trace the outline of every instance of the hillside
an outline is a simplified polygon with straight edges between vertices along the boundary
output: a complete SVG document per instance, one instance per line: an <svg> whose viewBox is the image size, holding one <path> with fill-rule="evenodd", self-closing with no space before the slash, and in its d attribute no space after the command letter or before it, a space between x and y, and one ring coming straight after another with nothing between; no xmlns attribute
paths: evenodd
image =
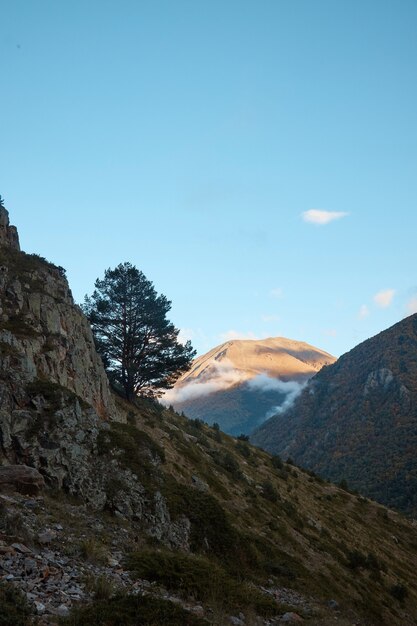
<svg viewBox="0 0 417 626"><path fill-rule="evenodd" d="M334 364L320 371L308 384L289 411L282 415L276 415L263 425L252 437L253 441L266 449L291 457L304 466L333 481L346 480L351 487L381 502L412 514L417 514L417 459L415 453L417 443L417 315L412 315L387 330L364 342L342 357Z"/></svg>
<svg viewBox="0 0 417 626"><path fill-rule="evenodd" d="M396 513L327 482L198 420L189 420L149 399L130 403L110 391L84 315L72 300L63 271L39 257L23 254L7 240L0 249L2 257L0 360L0 625L14 626L57 624L71 626L229 626L270 626L283 623L349 626L415 625L417 613L417 540L415 524Z"/></svg>
<svg viewBox="0 0 417 626"><path fill-rule="evenodd" d="M201 419L210 424L218 423L224 431L234 435L251 432L278 408L288 405L299 392L306 381L324 366L334 362L334 357L306 343L278 337L261 340L232 340L220 345L195 360L191 369L179 379L174 388L165 395L164 402L173 405L176 410L182 411L189 417Z"/></svg>

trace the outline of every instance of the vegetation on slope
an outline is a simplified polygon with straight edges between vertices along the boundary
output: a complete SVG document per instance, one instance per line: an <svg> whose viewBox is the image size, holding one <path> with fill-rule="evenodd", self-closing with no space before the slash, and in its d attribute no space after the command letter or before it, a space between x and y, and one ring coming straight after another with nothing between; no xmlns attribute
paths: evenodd
<svg viewBox="0 0 417 626"><path fill-rule="evenodd" d="M321 370L309 383L290 411L276 416L263 425L252 438L255 443L284 456L289 455L302 465L335 482L346 480L349 486L374 499L408 513L417 513L417 408L417 315L413 315L385 331L361 344L343 356L334 364Z"/></svg>
<svg viewBox="0 0 417 626"><path fill-rule="evenodd" d="M179 594L215 606L222 594L224 608L230 609L237 607L260 614L272 614L271 597L260 589L289 588L307 598L313 598L307 610L298 609L308 620L326 620L328 602L335 599L343 612L360 616L368 624L414 623L412 616L417 614L417 586L414 573L417 548L415 529L400 515L320 479L316 476L253 447L243 440L237 440L196 420L189 420L152 402L137 402L135 407L118 398L119 408L129 412L130 426L112 425L112 436L117 445L101 452L115 457L141 475L142 460L138 466L132 441L138 440L137 457L143 459L143 447L149 445L153 458L162 447L164 462L152 467L144 483L150 495L158 488L166 499L172 519L186 517L191 521L190 554L169 550L153 538L145 550L132 551L126 563L134 575L146 578ZM274 600L276 613L281 614L287 607ZM209 571L214 572L213 580L209 581ZM120 433L131 433L126 439ZM406 590L403 595L395 589Z"/></svg>

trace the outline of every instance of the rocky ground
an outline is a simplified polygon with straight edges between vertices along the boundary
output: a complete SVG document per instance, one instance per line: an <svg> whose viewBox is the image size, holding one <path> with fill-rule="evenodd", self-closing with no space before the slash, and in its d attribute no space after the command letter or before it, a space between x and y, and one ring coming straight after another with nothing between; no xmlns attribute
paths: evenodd
<svg viewBox="0 0 417 626"><path fill-rule="evenodd" d="M88 510L84 504L70 504L44 496L30 497L14 493L9 495L0 495L0 580L9 582L23 592L34 610L33 623L41 625L56 625L61 617L68 616L73 606L100 598L110 597L119 590L136 595L152 595L175 603L198 616L206 619L211 623L217 623L212 610L188 599L181 598L146 580L133 580L123 566L124 556L133 545L137 549L141 542L132 525L128 525L124 519L110 516L106 519ZM313 601L290 589L273 587L265 587L260 590L278 600L276 606L284 604L294 608L272 619L252 618L250 623L265 626L282 623L298 623L304 621L300 614L311 615L316 611ZM244 626L249 623L245 614L225 616L233 626ZM337 602L333 608L337 610Z"/></svg>

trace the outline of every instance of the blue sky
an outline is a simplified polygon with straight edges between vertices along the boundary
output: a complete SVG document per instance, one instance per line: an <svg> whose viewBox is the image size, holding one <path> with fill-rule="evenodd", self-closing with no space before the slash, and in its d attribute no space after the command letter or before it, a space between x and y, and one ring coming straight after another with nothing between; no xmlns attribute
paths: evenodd
<svg viewBox="0 0 417 626"><path fill-rule="evenodd" d="M66 267L75 298L80 302L106 268L129 259L173 302L171 318L201 353L229 337L283 336L306 341L338 355L417 309L417 2L409 1L240 0L112 1L0 0L0 73L2 88L0 107L0 192L20 233L22 247ZM344 214L324 225L304 220L307 211L326 212Z"/></svg>

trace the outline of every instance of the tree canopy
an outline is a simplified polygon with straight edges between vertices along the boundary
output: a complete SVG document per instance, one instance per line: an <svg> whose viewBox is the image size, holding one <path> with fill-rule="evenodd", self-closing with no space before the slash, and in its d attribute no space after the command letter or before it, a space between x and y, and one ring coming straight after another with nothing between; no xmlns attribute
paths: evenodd
<svg viewBox="0 0 417 626"><path fill-rule="evenodd" d="M179 330L165 317L171 308L171 302L163 295L158 295L152 284L141 271L130 263L126 262L106 271L103 280L97 279L95 283L95 290L90 297L86 296L83 309L91 324L97 348L102 357L111 382L122 389L129 400L133 399L135 395L148 396L160 396L163 389L171 388L179 376L189 369L195 353L190 342L183 344L178 341Z"/></svg>

